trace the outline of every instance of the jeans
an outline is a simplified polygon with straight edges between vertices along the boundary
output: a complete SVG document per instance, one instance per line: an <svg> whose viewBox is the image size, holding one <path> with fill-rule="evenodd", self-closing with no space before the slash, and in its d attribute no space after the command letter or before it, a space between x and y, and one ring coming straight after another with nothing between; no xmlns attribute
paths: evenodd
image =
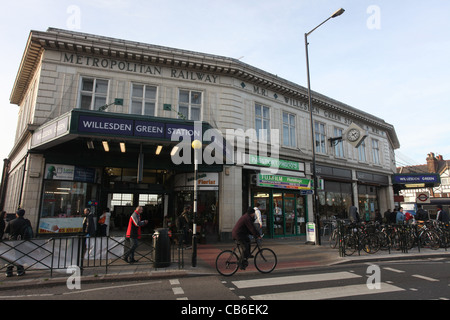
<svg viewBox="0 0 450 320"><path fill-rule="evenodd" d="M128 239L130 246L129 248L124 255L125 260L126 259L130 258L131 261L135 260L134 259L134 255L135 251L138 246L138 239L130 238L128 238Z"/></svg>

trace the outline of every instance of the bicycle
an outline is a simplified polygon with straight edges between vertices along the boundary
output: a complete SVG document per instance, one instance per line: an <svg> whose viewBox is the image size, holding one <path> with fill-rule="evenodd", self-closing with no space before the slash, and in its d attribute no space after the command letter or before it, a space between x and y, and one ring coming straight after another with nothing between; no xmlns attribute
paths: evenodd
<svg viewBox="0 0 450 320"><path fill-rule="evenodd" d="M346 227L348 232L344 236L343 242L344 246L344 253L347 257L353 255L356 250L360 251L362 248L366 253L371 254L378 252L381 246L378 236L369 230L370 229L363 224L353 224Z"/></svg>
<svg viewBox="0 0 450 320"><path fill-rule="evenodd" d="M244 264L243 253L244 248L242 246L238 241L235 241L236 244L233 250L224 250L217 256L215 265L218 272L224 276L231 276L236 273L239 268L244 270L247 266ZM269 273L273 271L277 264L277 257L274 251L268 248L261 248L261 242L255 239L256 240L251 243L256 245L254 247L251 251L251 256L254 256L254 263L257 270L262 273Z"/></svg>

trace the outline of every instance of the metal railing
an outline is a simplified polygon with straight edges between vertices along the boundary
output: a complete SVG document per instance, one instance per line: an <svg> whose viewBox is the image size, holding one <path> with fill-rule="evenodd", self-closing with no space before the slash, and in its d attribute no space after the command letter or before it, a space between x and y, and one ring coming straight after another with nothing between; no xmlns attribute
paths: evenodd
<svg viewBox="0 0 450 320"><path fill-rule="evenodd" d="M0 241L0 262L4 262L0 266L0 271L12 266L23 266L25 270L47 270L52 278L55 270L65 272L69 267L78 266L82 272L91 268L103 268L107 275L110 268L124 269L130 264L123 259L124 252L130 247L129 241L124 237L87 237L83 235L43 239ZM180 234L172 234L168 239L158 239L156 234L144 234L138 242L138 246L135 251L135 266L142 266L143 270L148 266L154 270L159 269L158 265L178 265L178 269L184 269L184 246L178 239L182 238ZM155 246L158 246L158 241L168 241L166 250L170 250L170 254L155 255ZM160 260L155 262L155 257Z"/></svg>

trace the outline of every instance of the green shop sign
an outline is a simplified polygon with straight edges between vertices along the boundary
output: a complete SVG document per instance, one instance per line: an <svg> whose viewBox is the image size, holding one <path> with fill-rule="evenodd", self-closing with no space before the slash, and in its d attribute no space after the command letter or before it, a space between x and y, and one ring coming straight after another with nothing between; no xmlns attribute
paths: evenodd
<svg viewBox="0 0 450 320"><path fill-rule="evenodd" d="M304 171L304 164L302 163L291 161L273 158L254 155L249 155L249 164L254 165L283 169L290 170L300 171Z"/></svg>
<svg viewBox="0 0 450 320"><path fill-rule="evenodd" d="M257 186L264 187L278 188L282 189L303 190L311 190L312 186L311 180L307 179L300 178L275 175L270 175L258 174Z"/></svg>

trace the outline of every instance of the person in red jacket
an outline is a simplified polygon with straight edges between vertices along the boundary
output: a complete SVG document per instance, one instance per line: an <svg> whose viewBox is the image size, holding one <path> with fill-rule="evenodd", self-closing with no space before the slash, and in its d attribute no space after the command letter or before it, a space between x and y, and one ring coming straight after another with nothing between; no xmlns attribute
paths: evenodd
<svg viewBox="0 0 450 320"><path fill-rule="evenodd" d="M255 220L255 211L253 208L249 207L247 211L238 221L232 231L232 238L240 243L244 248L244 253L243 259L241 263L241 268L245 270L248 265L248 261L247 261L250 256L251 248L251 244L249 236L252 235L256 239L261 239L260 233L256 229L254 224Z"/></svg>
<svg viewBox="0 0 450 320"><path fill-rule="evenodd" d="M130 243L130 247L129 248L124 255L123 258L126 262L131 263L136 262L134 255L135 251L138 246L138 239L141 239L141 227L146 225L148 222L148 220L141 221L140 215L142 214L143 210L143 206L138 206L130 217L127 230L126 236Z"/></svg>

